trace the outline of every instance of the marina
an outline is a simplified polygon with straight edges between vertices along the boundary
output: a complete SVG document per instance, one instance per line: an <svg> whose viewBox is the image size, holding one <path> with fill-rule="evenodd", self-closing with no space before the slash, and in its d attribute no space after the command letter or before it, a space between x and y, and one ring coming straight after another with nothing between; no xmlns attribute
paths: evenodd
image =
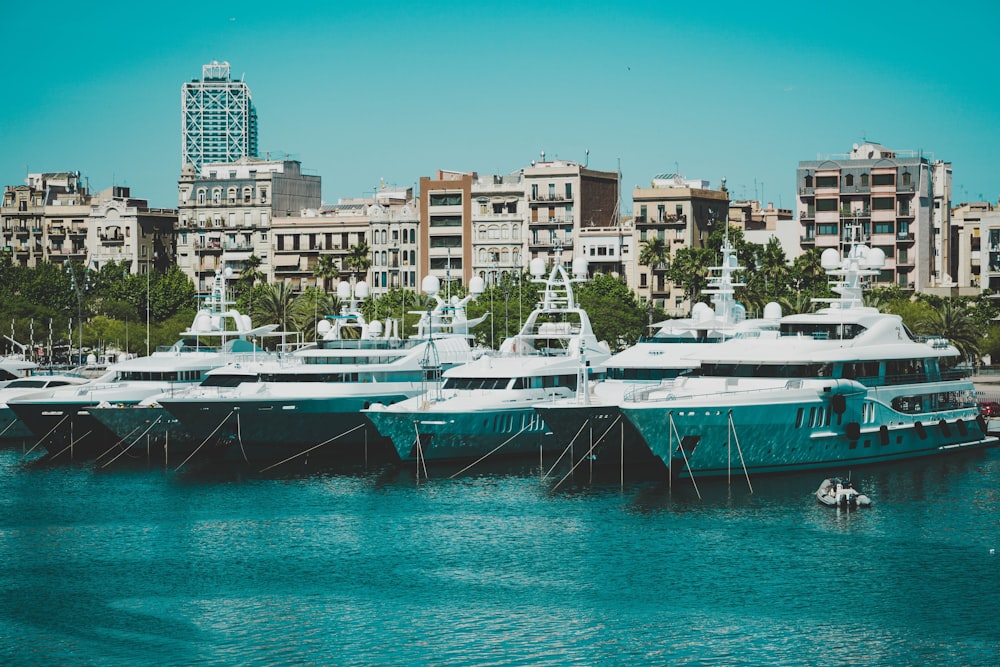
<svg viewBox="0 0 1000 667"><path fill-rule="evenodd" d="M637 484L599 486L542 482L536 468L481 469L458 477L434 476L422 481L396 468L275 477L98 467L91 463L36 465L17 450L0 450L0 635L0 659L6 664L160 665L167 654L173 664L642 665L685 664L815 664L818 655L831 664L990 664L1000 650L995 620L1000 610L996 511L1000 498L1000 448L856 469L852 478L874 501L862 512L843 512L817 504L814 472L756 479L753 491L717 480L702 483L700 500L689 485ZM850 614L833 619L822 601L830 591Z"/></svg>

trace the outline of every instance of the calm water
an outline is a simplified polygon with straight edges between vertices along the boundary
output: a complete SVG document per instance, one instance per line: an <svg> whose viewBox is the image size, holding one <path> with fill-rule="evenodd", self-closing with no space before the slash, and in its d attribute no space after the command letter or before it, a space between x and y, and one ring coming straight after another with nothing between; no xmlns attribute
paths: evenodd
<svg viewBox="0 0 1000 667"><path fill-rule="evenodd" d="M41 466L23 462L20 450L0 450L0 661L3 665L284 664L428 665L997 664L1000 638L1000 449L942 459L853 472L856 485L873 498L873 508L848 514L819 506L812 495L821 480L816 474L754 480L754 495L743 484L702 484L700 501L688 481L669 489L651 484L565 485L555 490L530 470L415 481L411 471L313 475L287 479L236 479L154 470L98 470L86 465Z"/></svg>

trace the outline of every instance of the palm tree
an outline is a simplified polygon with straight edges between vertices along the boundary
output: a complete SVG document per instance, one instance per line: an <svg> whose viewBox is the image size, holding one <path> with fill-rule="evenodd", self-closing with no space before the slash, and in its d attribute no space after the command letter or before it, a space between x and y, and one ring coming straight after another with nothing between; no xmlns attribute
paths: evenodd
<svg viewBox="0 0 1000 667"><path fill-rule="evenodd" d="M272 323L277 323L280 330L289 330L289 326L293 323L295 295L289 284L283 280L266 286L257 305L262 319Z"/></svg>
<svg viewBox="0 0 1000 667"><path fill-rule="evenodd" d="M656 237L651 237L643 243L638 262L642 265L648 266L655 270L664 270L669 259L669 250L663 239Z"/></svg>
<svg viewBox="0 0 1000 667"><path fill-rule="evenodd" d="M252 318L252 301L253 289L256 282L264 280L265 276L259 269L262 262L261 258L252 253L244 262L237 284L240 293L246 293L248 296L248 310L247 315Z"/></svg>
<svg viewBox="0 0 1000 667"><path fill-rule="evenodd" d="M960 352L964 359L976 362L980 354L980 345L984 342L982 334L971 312L960 304L951 299L944 299L938 306L914 324L915 332L926 335L934 335L949 339Z"/></svg>
<svg viewBox="0 0 1000 667"><path fill-rule="evenodd" d="M344 260L345 266L353 273L358 274L359 278L363 279L368 270L372 266L371 250L366 242L362 241L357 244L349 248L348 252Z"/></svg>
<svg viewBox="0 0 1000 667"><path fill-rule="evenodd" d="M329 281L333 280L339 277L340 273L338 266L337 268L335 257L329 254L321 254L318 259L313 271L313 275L319 280L322 280L323 292L329 292Z"/></svg>

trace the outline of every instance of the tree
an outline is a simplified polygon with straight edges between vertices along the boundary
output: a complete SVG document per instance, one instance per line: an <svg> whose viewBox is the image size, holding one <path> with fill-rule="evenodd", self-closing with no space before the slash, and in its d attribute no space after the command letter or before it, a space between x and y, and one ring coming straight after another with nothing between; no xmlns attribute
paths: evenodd
<svg viewBox="0 0 1000 667"><path fill-rule="evenodd" d="M638 260L641 265L647 266L654 270L665 270L667 261L669 260L669 249L663 240L656 235L646 240L643 244Z"/></svg>
<svg viewBox="0 0 1000 667"><path fill-rule="evenodd" d="M289 330L294 323L295 311L293 307L295 300L295 296L289 284L283 280L275 283L262 286L258 303L258 309L261 319L270 323L277 323L280 330Z"/></svg>
<svg viewBox="0 0 1000 667"><path fill-rule="evenodd" d="M682 287L686 298L693 304L708 284L707 280L709 272L708 267L713 264L713 257L715 253L709 248L702 248L686 247L677 251L666 275L673 283Z"/></svg>
<svg viewBox="0 0 1000 667"><path fill-rule="evenodd" d="M925 316L915 322L914 327L914 332L926 335L936 335L950 340L966 360L977 362L980 354L980 346L984 343L983 336L970 311L954 299L940 299L937 305L933 306Z"/></svg>
<svg viewBox="0 0 1000 667"><path fill-rule="evenodd" d="M339 277L340 273L334 256L329 254L321 254L318 259L313 271L313 276L322 281L322 288L324 292L330 292L330 281Z"/></svg>
<svg viewBox="0 0 1000 667"><path fill-rule="evenodd" d="M578 286L575 291L580 306L588 313L596 337L600 340L606 341L613 350L619 350L634 344L645 333L647 324L647 313L645 307L638 303L635 294L621 278L605 274L598 274L591 280Z"/></svg>
<svg viewBox="0 0 1000 667"><path fill-rule="evenodd" d="M255 254L251 254L243 263L243 267L236 285L236 299L238 304L246 303L246 312L252 319L253 315L252 311L254 288L256 283L265 279L265 276L259 269L262 263L261 258Z"/></svg>
<svg viewBox="0 0 1000 667"><path fill-rule="evenodd" d="M345 266L353 273L357 275L362 280L372 264L371 251L367 243L362 241L355 245L350 247L344 261Z"/></svg>

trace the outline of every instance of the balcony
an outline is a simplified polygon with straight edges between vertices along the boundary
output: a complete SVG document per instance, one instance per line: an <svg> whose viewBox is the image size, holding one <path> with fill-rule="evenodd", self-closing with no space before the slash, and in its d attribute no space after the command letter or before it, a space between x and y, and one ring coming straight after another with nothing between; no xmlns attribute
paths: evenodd
<svg viewBox="0 0 1000 667"><path fill-rule="evenodd" d="M123 245L125 238L122 234L100 234L99 238L102 244L114 246L115 245Z"/></svg>
<svg viewBox="0 0 1000 667"><path fill-rule="evenodd" d="M897 242L906 243L911 243L915 241L913 232L898 232L896 235Z"/></svg>
<svg viewBox="0 0 1000 667"><path fill-rule="evenodd" d="M561 195L550 195L536 194L538 195L533 195L529 198L532 203L555 202L572 202L574 198L570 197L568 198Z"/></svg>
<svg viewBox="0 0 1000 667"><path fill-rule="evenodd" d="M851 220L871 217L871 209L860 209L856 210L840 210L840 217L842 221L847 220Z"/></svg>
<svg viewBox="0 0 1000 667"><path fill-rule="evenodd" d="M801 235L800 238L800 244L804 244L815 245L816 240L814 235Z"/></svg>

